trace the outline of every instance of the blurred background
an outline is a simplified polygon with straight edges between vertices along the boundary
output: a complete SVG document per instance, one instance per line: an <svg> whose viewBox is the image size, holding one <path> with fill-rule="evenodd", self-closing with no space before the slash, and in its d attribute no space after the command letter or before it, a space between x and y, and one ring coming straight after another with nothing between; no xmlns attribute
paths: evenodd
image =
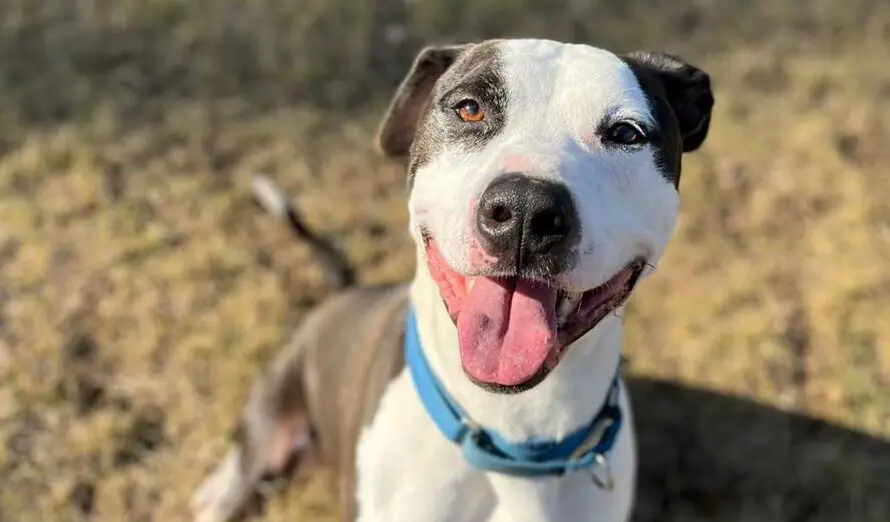
<svg viewBox="0 0 890 522"><path fill-rule="evenodd" d="M640 288L630 307L626 344L641 447L639 521L890 521L890 316L890 3L877 0L255 0L2 0L0 12L0 521L187 521L187 498L222 453L251 379L288 337L306 309L326 294L321 273L307 249L252 204L246 177L264 171L286 188L314 227L346 252L366 283L405 280L413 270L412 245L406 234L404 167L377 156L370 143L383 108L417 51L424 43L470 41L495 36L532 36L577 41L621 51L648 49L675 53L711 73L717 104L706 147L684 161L680 225L657 274ZM262 520L335 520L334 494L322 474L313 474L268 501Z"/></svg>

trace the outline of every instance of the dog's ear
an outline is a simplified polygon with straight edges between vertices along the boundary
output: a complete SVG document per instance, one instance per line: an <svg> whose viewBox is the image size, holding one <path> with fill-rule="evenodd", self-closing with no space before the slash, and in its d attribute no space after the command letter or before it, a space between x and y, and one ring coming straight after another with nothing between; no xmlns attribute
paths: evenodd
<svg viewBox="0 0 890 522"><path fill-rule="evenodd" d="M454 45L452 46L429 46L419 52L410 70L398 88L378 131L376 142L378 149L387 156L394 157L407 155L419 123L429 102L435 83L469 45Z"/></svg>
<svg viewBox="0 0 890 522"><path fill-rule="evenodd" d="M627 54L623 57L635 72L647 80L654 80L660 85L662 93L677 119L682 140L683 152L690 152L698 149L707 137L714 100L709 75L701 70L672 55L654 52L639 51Z"/></svg>

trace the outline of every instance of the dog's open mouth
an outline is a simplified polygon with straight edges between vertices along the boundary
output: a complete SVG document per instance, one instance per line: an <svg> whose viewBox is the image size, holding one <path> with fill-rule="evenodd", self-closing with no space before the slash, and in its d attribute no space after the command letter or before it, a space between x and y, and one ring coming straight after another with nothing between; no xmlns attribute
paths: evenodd
<svg viewBox="0 0 890 522"><path fill-rule="evenodd" d="M449 313L457 328L463 369L474 382L487 388L503 392L518 392L534 387L557 365L566 346L579 338L626 301L645 267L645 259L634 259L604 284L585 292L568 292L550 285L545 280L516 277L465 276L452 269L443 258L434 240L429 239L426 245L427 263Z"/></svg>

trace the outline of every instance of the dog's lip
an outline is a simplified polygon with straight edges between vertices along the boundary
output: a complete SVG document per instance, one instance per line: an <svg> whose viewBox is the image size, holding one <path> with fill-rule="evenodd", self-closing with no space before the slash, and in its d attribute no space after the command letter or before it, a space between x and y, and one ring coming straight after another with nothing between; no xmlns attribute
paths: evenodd
<svg viewBox="0 0 890 522"><path fill-rule="evenodd" d="M514 393L532 388L542 381L546 375L556 367L568 346L594 328L607 316L625 303L632 293L648 262L644 256L636 256L604 283L584 291L563 290L552 278L529 278L551 287L558 292L557 306L557 345L548 361L538 374L524 383L509 387L488 383L476 383L485 389L502 393ZM447 263L432 236L424 234L423 238L428 265L439 288L440 294L452 320L456 324L464 302L478 277L522 278L518 275L467 274L456 271ZM572 303L575 308L562 310L566 302Z"/></svg>
<svg viewBox="0 0 890 522"><path fill-rule="evenodd" d="M563 349L595 327L607 316L626 303L635 288L647 264L646 257L635 257L609 279L597 287L578 293L573 293L566 297L565 301L558 300L558 313L560 340L560 344ZM566 301L572 303L577 307L573 310L559 310L560 305L565 306Z"/></svg>
<svg viewBox="0 0 890 522"><path fill-rule="evenodd" d="M437 257L442 268L447 271L449 279L462 284L458 285L452 284L450 289L456 298L464 299L479 277L488 277L500 279L522 279L534 281L541 285L548 286L559 292L561 298L579 300L601 295L623 277L627 277L629 281L628 288L617 305L613 309L619 307L630 295L648 263L647 258L643 256L635 256L610 278L597 286L581 290L562 287L553 277L527 276L513 272L505 272L501 271L489 273L483 270L476 272L461 272L453 268L444 257L435 239L425 231L422 235L428 264L431 257ZM453 311L449 309L452 320L456 320L457 310Z"/></svg>

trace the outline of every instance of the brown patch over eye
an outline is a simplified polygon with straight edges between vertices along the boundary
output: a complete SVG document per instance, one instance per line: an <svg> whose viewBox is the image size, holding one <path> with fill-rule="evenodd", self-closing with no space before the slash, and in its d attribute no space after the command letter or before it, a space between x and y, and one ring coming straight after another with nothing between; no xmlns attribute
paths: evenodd
<svg viewBox="0 0 890 522"><path fill-rule="evenodd" d="M485 117L485 111L479 104L479 103L473 100L468 99L462 101L456 105L455 109L459 117L466 122L475 123L483 121Z"/></svg>

